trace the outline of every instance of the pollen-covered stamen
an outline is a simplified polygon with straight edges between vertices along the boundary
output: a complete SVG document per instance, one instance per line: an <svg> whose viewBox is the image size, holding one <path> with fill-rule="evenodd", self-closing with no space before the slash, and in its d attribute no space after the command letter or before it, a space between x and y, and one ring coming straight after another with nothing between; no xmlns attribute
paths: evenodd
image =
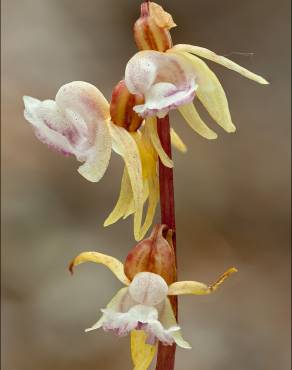
<svg viewBox="0 0 292 370"><path fill-rule="evenodd" d="M154 3L150 2L144 2L141 6L141 16L136 22L134 26L134 36L137 46L141 50L154 50L164 52L172 47L172 42L170 34L169 29L175 25L171 17L168 13L164 12L162 8L158 5ZM167 16L162 16L165 14Z"/></svg>
<svg viewBox="0 0 292 370"><path fill-rule="evenodd" d="M150 306L154 306L158 304L164 300L167 296L168 286L164 279L160 276L156 274L148 272L141 272L135 276L129 287L129 292L132 298L137 302L144 305Z"/></svg>
<svg viewBox="0 0 292 370"><path fill-rule="evenodd" d="M116 86L113 91L110 106L110 110L111 120L113 123L126 129L127 131L132 132L136 131L142 124L143 120L132 108L138 104L142 104L144 100L141 95L134 95L130 93L125 84L125 80L121 80Z"/></svg>

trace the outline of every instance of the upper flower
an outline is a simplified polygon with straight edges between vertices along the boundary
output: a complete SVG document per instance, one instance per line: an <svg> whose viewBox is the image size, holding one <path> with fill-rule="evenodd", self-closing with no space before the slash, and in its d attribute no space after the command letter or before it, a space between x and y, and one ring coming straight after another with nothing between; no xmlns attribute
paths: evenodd
<svg viewBox="0 0 292 370"><path fill-rule="evenodd" d="M72 273L75 266L88 261L103 264L109 268L121 282L127 286L118 292L103 311L101 318L91 327L87 331L102 328L106 331L110 331L119 336L131 335L131 342L132 358L136 369L146 370L150 364L155 353L157 341L161 341L165 345L171 345L175 343L182 348L191 348L188 342L183 339L168 296L186 294L205 295L215 291L230 274L237 270L231 267L212 284L208 285L194 281L173 282L175 278L174 250L172 246L163 235L168 228L164 225L157 225L149 238L142 241L131 250L124 265L115 258L96 252L85 252L76 257L69 266Z"/></svg>
<svg viewBox="0 0 292 370"><path fill-rule="evenodd" d="M216 138L217 134L204 123L192 102L196 96L204 106L212 118L224 129L228 132L235 132L235 127L232 122L225 93L217 77L200 57L207 59L222 65L240 74L261 84L268 84L266 80L242 67L232 61L205 48L185 44L172 46L170 43L164 47L159 47L155 44L144 44L143 40L161 39L162 32L168 31L174 24L170 15L155 3L150 2L142 4L148 11L146 18L149 24L151 19L159 29L144 28L134 32L137 44L141 50L128 62L125 73L125 81L130 92L134 94L142 94L144 98L144 103L135 105L134 110L143 118L155 116L161 118L168 114L169 110L178 109L184 118L195 131L204 137L210 139ZM145 21L145 15L141 14L139 22ZM158 27L158 19L162 20Z"/></svg>

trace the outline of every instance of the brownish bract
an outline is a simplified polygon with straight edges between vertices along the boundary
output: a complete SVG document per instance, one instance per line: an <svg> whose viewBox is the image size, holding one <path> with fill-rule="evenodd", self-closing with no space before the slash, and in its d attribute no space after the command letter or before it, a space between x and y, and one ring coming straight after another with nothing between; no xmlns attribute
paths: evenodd
<svg viewBox="0 0 292 370"><path fill-rule="evenodd" d="M111 121L115 124L126 129L126 130L130 132L136 132L141 125L143 120L133 109L134 106L141 104L143 104L144 100L142 96L136 95L131 94L127 88L124 79L117 84L113 90L110 106Z"/></svg>
<svg viewBox="0 0 292 370"><path fill-rule="evenodd" d="M151 2L144 2L141 6L141 16L136 22L134 26L134 36L138 49L143 50L154 50L164 52L172 47L172 40L170 34L169 29L175 26L174 22L169 14L163 11L161 7ZM161 14L165 14L165 18L161 17Z"/></svg>
<svg viewBox="0 0 292 370"><path fill-rule="evenodd" d="M153 230L149 238L145 239L136 245L129 253L124 264L124 271L129 280L132 280L137 273L148 271L160 275L167 283L168 285L174 282L176 277L175 257L173 247L163 235L168 229L166 225L156 225Z"/></svg>

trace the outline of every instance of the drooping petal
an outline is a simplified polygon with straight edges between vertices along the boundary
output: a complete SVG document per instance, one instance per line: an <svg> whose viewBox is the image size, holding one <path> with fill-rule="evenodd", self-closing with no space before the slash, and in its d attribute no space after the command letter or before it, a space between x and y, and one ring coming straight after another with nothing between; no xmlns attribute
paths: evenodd
<svg viewBox="0 0 292 370"><path fill-rule="evenodd" d="M269 82L262 77L242 67L236 63L227 58L223 56L220 56L213 52L207 49L202 47L184 44L178 44L173 47L172 50L187 52L212 61L217 63L223 66L240 74L245 77L261 84L269 84Z"/></svg>
<svg viewBox="0 0 292 370"><path fill-rule="evenodd" d="M193 100L197 86L195 80L195 76L191 66L184 58L177 54L163 53L152 51L141 51L134 56L127 64L125 75L125 82L130 92L134 94L144 94L145 103L134 107L134 110L143 117L157 116L161 118L165 116L171 109L175 109L179 106L187 103Z"/></svg>
<svg viewBox="0 0 292 370"><path fill-rule="evenodd" d="M215 139L217 138L217 134L212 130L203 122L196 109L193 103L190 103L183 105L178 108L179 112L181 113L183 117L193 130L203 137L207 139Z"/></svg>
<svg viewBox="0 0 292 370"><path fill-rule="evenodd" d="M209 113L212 118L225 130L228 132L234 132L236 129L231 119L228 103L224 90L215 74L210 70L206 63L197 57L188 53L176 52L183 56L192 64L197 77L198 88L196 92L197 96Z"/></svg>
<svg viewBox="0 0 292 370"><path fill-rule="evenodd" d="M161 313L160 314L160 320L162 324L165 328L168 328L177 326L177 323L171 306L170 302L168 298L166 298L164 303L164 307ZM183 339L181 332L181 330L177 330L172 332L172 336L175 342L179 347L187 349L190 349L191 347L189 343Z"/></svg>
<svg viewBox="0 0 292 370"><path fill-rule="evenodd" d="M134 370L147 370L149 367L154 357L156 350L156 345L151 345L146 343L147 335L143 330L133 330L131 333L131 351L132 359L134 366Z"/></svg>
<svg viewBox="0 0 292 370"><path fill-rule="evenodd" d="M102 264L109 268L113 273L123 284L128 285L130 284L130 280L127 277L124 272L124 266L120 261L115 258L101 253L91 251L89 252L84 252L80 254L76 257L74 259L71 263L69 267L69 271L70 270L72 274L73 272L74 267L80 264L87 262L93 262L98 264Z"/></svg>
<svg viewBox="0 0 292 370"><path fill-rule="evenodd" d="M98 126L97 130L95 143L93 147L88 151L87 158L86 162L78 168L78 172L85 178L89 181L94 182L98 182L103 176L108 167L111 155L112 145L111 138L109 130L108 123L104 121L104 124Z"/></svg>
<svg viewBox="0 0 292 370"><path fill-rule="evenodd" d="M172 168L173 166L173 162L166 153L163 148L160 141L157 130L157 124L156 117L150 117L146 119L145 124L145 128L148 132L152 143L160 158L162 163L167 167Z"/></svg>
<svg viewBox="0 0 292 370"><path fill-rule="evenodd" d="M158 177L154 175L154 176L147 180L148 184L149 194L148 202L148 206L144 222L141 228L141 238L143 238L151 226L152 225L156 210L157 205L159 201L159 184Z"/></svg>
<svg viewBox="0 0 292 370"><path fill-rule="evenodd" d="M232 273L237 272L236 268L232 267L225 272L212 284L208 286L205 284L200 282L192 281L186 281L176 282L172 284L169 286L168 295L181 295L185 294L204 295L209 294L215 291Z"/></svg>
<svg viewBox="0 0 292 370"><path fill-rule="evenodd" d="M128 288L123 288L118 291L118 292L112 299L106 307L107 310L111 310L115 312L118 312L122 310L123 302L125 299L128 292ZM102 327L106 319L106 315L102 315L102 317L91 327L85 330L85 332L87 332L98 329Z"/></svg>
<svg viewBox="0 0 292 370"><path fill-rule="evenodd" d="M132 190L130 180L128 174L127 168L125 166L122 178L121 185L120 194L117 202L115 207L111 213L105 221L104 224L105 227L110 225L116 222L121 218L124 216L128 209L129 205L132 201L133 197L132 196Z"/></svg>
<svg viewBox="0 0 292 370"><path fill-rule="evenodd" d="M170 130L171 140L171 144L179 151L183 153L185 153L187 151L187 147L186 146L180 137L172 127Z"/></svg>
<svg viewBox="0 0 292 370"><path fill-rule="evenodd" d="M125 219L135 212L135 208L134 206L133 195L128 205L128 208L123 217L123 219ZM149 191L147 182L144 178L143 183L143 203L144 205L147 200L149 195ZM141 230L141 234L142 236L142 232Z"/></svg>
<svg viewBox="0 0 292 370"><path fill-rule="evenodd" d="M158 161L158 156L151 139L151 134L149 129L148 131L146 123L139 133L135 133L134 138L138 146L142 163L143 180L144 192L144 204L148 200L146 215L143 224L142 224L140 236L143 238L147 232L153 221L155 214L157 204L159 200L159 185L157 169ZM131 210L129 208L128 212Z"/></svg>
<svg viewBox="0 0 292 370"><path fill-rule="evenodd" d="M127 170L130 180L132 189L135 208L134 219L134 235L136 240L141 240L140 232L142 220L143 206L143 184L142 167L141 160L138 147L135 141L132 136L136 133L131 134L121 127L111 124L110 128L113 141L113 148L117 153L123 157Z"/></svg>

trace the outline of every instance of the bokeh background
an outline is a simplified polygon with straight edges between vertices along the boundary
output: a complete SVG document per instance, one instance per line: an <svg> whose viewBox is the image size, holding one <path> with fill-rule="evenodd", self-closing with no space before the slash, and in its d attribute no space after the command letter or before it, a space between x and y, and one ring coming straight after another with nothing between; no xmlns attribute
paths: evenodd
<svg viewBox="0 0 292 370"><path fill-rule="evenodd" d="M82 250L100 250L123 260L134 243L131 220L120 222L109 228L102 228L103 221L114 205L118 195L122 166L120 159L113 154L109 170L99 184L87 183L77 172L77 162L72 158L63 158L38 142L23 117L22 95L27 94L43 99L53 97L62 84L75 80L89 81L99 87L108 99L115 83L122 78L126 62L136 50L131 30L139 11L139 1L89 0L2 0L2 231L2 370L58 370L101 369L118 370L131 368L128 338L118 339L103 331L86 334L82 331L96 320L99 313L120 285L106 268L84 264L72 278L67 271L68 262ZM209 63L222 81L228 95L233 119L238 129L236 134L227 134L209 120L210 124L220 135L217 141L208 142L192 132L177 114L170 114L173 124L190 149L186 155L175 153L175 182L179 272L179 278L210 282L229 266L235 265L240 270L216 294L205 297L184 297L180 299L180 321L185 336L193 345L193 351L177 350L177 370L288 370L290 366L290 251L290 2L286 0L220 0L169 0L159 2L173 15L178 27L171 32L175 43L191 43L207 47L236 61L270 80L271 86L261 86L219 66Z"/></svg>

